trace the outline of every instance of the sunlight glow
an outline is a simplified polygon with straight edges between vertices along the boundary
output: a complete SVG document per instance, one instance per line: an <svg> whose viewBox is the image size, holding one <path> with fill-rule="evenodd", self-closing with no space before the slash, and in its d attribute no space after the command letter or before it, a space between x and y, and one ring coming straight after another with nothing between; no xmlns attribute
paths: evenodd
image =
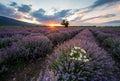
<svg viewBox="0 0 120 81"><path fill-rule="evenodd" d="M52 24L49 24L50 27L54 27L56 25Z"/></svg>
<svg viewBox="0 0 120 81"><path fill-rule="evenodd" d="M60 26L62 25L58 22L54 21L50 21L46 23L46 25L52 28L54 28L58 26Z"/></svg>

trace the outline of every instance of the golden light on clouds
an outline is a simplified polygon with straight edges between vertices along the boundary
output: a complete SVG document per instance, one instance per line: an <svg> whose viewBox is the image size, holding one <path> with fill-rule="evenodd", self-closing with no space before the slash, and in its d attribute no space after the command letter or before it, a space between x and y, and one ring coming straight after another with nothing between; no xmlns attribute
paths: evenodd
<svg viewBox="0 0 120 81"><path fill-rule="evenodd" d="M38 22L34 17L33 20L22 19L24 20L21 21L32 23L36 24L40 24L40 22Z"/></svg>
<svg viewBox="0 0 120 81"><path fill-rule="evenodd" d="M41 23L37 21L36 18L34 18L28 15L30 14L27 13L17 13L19 14L19 18L16 19L24 22L26 22L35 24L39 24Z"/></svg>
<svg viewBox="0 0 120 81"><path fill-rule="evenodd" d="M119 11L120 9L120 5L119 5L114 8L114 9Z"/></svg>
<svg viewBox="0 0 120 81"><path fill-rule="evenodd" d="M24 17L21 17L17 19L24 22L26 22L36 24L40 24L40 22L39 22L34 18L31 20L25 19Z"/></svg>

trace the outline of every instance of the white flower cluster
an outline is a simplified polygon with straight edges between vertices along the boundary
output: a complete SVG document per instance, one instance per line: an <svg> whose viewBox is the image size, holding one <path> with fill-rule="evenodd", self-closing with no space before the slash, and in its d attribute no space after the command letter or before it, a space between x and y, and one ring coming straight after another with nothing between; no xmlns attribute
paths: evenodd
<svg viewBox="0 0 120 81"><path fill-rule="evenodd" d="M71 49L70 55L71 59L78 60L85 62L89 61L89 60L85 54L86 54L86 51L83 49L79 47L73 47L75 48Z"/></svg>

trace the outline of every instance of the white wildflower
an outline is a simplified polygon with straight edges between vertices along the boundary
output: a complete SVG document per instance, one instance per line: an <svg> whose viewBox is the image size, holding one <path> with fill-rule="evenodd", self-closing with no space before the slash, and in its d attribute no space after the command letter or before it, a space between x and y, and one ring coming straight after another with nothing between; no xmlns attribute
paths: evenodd
<svg viewBox="0 0 120 81"><path fill-rule="evenodd" d="M74 49L82 49L79 47L74 47Z"/></svg>
<svg viewBox="0 0 120 81"><path fill-rule="evenodd" d="M85 59L82 61L87 62L89 61L89 59Z"/></svg>
<svg viewBox="0 0 120 81"><path fill-rule="evenodd" d="M84 56L82 57L85 59L88 57Z"/></svg>
<svg viewBox="0 0 120 81"><path fill-rule="evenodd" d="M72 52L71 51L70 56L73 56L74 53Z"/></svg>
<svg viewBox="0 0 120 81"><path fill-rule="evenodd" d="M82 54L83 53L85 53L87 52L83 49L81 49Z"/></svg>

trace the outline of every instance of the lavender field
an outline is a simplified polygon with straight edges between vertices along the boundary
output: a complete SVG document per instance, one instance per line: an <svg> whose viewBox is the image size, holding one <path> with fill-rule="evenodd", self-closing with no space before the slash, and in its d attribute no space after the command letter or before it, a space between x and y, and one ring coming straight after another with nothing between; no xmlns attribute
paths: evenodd
<svg viewBox="0 0 120 81"><path fill-rule="evenodd" d="M106 28L63 28L59 27L61 28L1 28L0 31L0 81L119 81L120 79L120 30L110 29L111 28L104 29Z"/></svg>
<svg viewBox="0 0 120 81"><path fill-rule="evenodd" d="M120 81L120 0L0 0L0 81Z"/></svg>

